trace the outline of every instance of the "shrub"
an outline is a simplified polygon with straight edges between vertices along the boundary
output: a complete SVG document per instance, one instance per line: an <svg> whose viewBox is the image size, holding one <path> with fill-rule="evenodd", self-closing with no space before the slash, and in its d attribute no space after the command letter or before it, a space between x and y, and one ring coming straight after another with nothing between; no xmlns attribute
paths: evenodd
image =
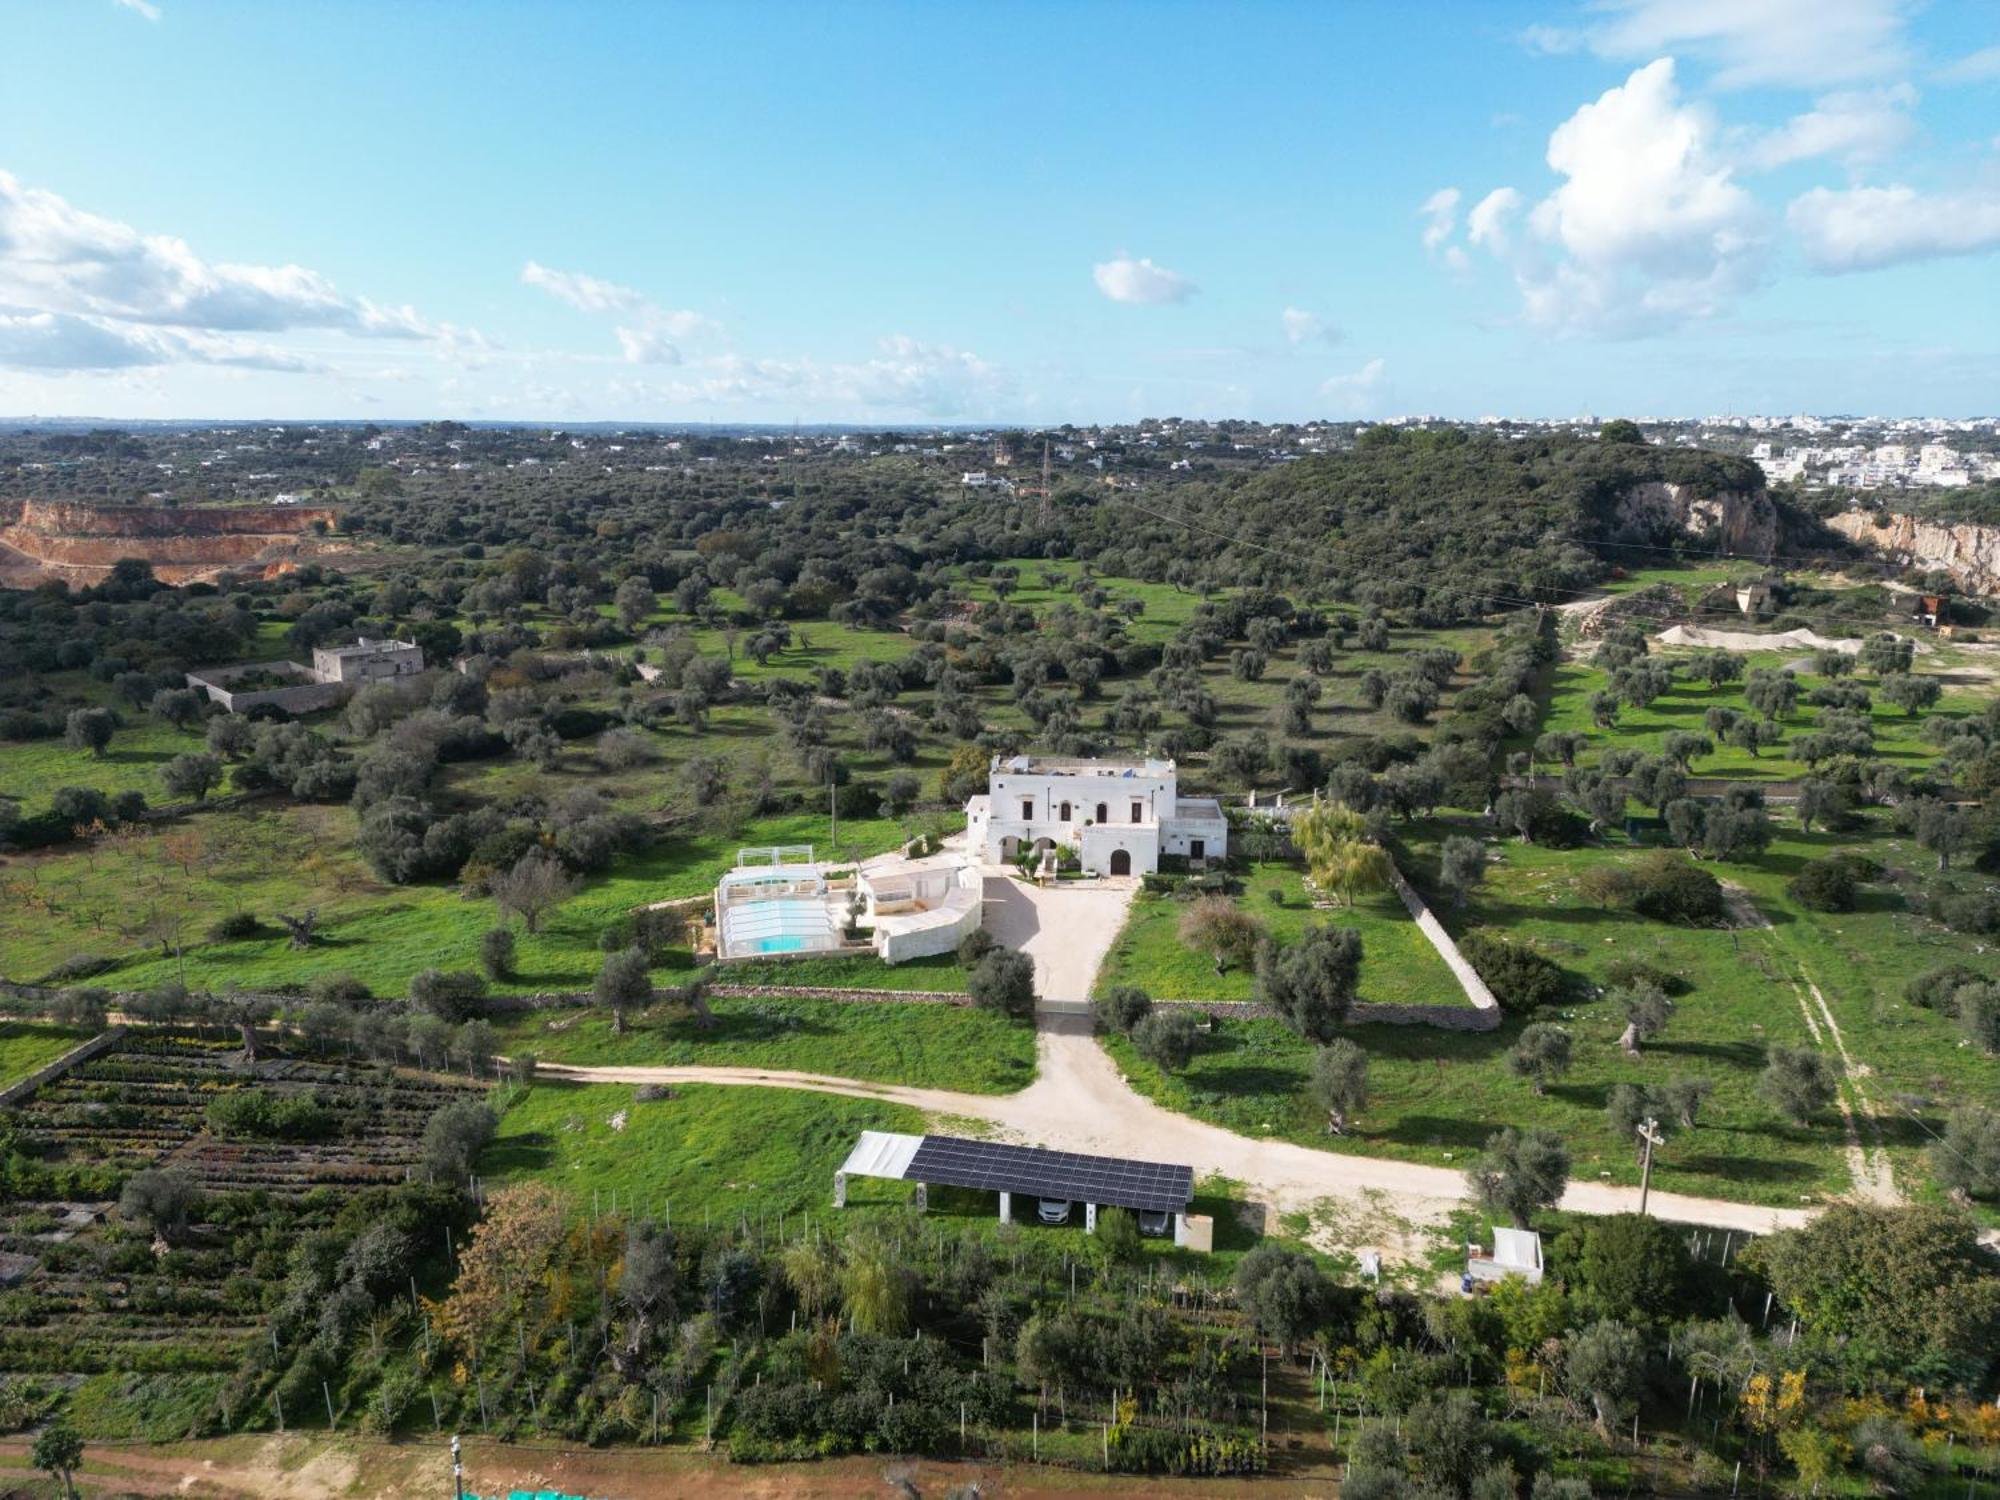
<svg viewBox="0 0 2000 1500"><path fill-rule="evenodd" d="M1823 912L1845 912L1854 910L1858 893L1858 884L1851 865L1836 856L1809 861L1787 885L1787 891L1799 904L1811 910Z"/></svg>
<svg viewBox="0 0 2000 1500"><path fill-rule="evenodd" d="M448 1022L462 1022L475 1012L487 989L486 981L480 974L464 971L447 971L431 968L418 973L411 982L410 997L417 1006Z"/></svg>
<svg viewBox="0 0 2000 1500"><path fill-rule="evenodd" d="M1568 989L1568 979L1561 968L1529 943L1512 941L1484 929L1473 929L1458 940L1460 949L1505 1010L1523 1012L1561 1001Z"/></svg>
<svg viewBox="0 0 2000 1500"><path fill-rule="evenodd" d="M1948 1016L1957 1015L1956 994L1966 986L1983 982L1985 975L1962 964L1947 964L1930 970L1908 981L1905 991L1906 998L1911 1004L1928 1009L1936 1009Z"/></svg>
<svg viewBox="0 0 2000 1500"><path fill-rule="evenodd" d="M335 1124L335 1117L313 1093L283 1094L259 1088L243 1088L225 1091L210 1101L206 1113L207 1125L219 1134L281 1140L314 1140L330 1134Z"/></svg>
<svg viewBox="0 0 2000 1500"><path fill-rule="evenodd" d="M1025 953L997 948L984 956L973 969L968 982L968 992L974 1004L980 1008L1001 1013L1017 1019L1033 1017L1036 1001L1033 962Z"/></svg>
<svg viewBox="0 0 2000 1500"><path fill-rule="evenodd" d="M1129 1036L1133 1029L1152 1009L1152 1000L1141 988L1129 985L1112 986L1093 1001L1093 1009L1099 1029Z"/></svg>
<svg viewBox="0 0 2000 1500"><path fill-rule="evenodd" d="M1768 1102L1794 1124L1805 1124L1815 1114L1832 1104L1837 1095L1837 1085L1831 1067L1820 1053L1812 1049L1779 1046L1770 1049L1767 1067L1760 1079L1760 1091Z"/></svg>
<svg viewBox="0 0 2000 1500"><path fill-rule="evenodd" d="M1684 859L1660 851L1638 862L1631 870L1634 882L1629 904L1636 912L1660 920L1704 924L1713 923L1723 918L1724 906L1720 884L1713 875Z"/></svg>
<svg viewBox="0 0 2000 1500"><path fill-rule="evenodd" d="M473 1161L497 1130L498 1118L492 1108L477 1100L459 1099L440 1108L427 1123L423 1143L424 1163L434 1174L449 1179L462 1176L469 1171Z"/></svg>
<svg viewBox="0 0 2000 1500"><path fill-rule="evenodd" d="M995 939L983 928L976 928L963 939L958 946L956 955L959 964L969 969L975 967L984 957L998 946Z"/></svg>
<svg viewBox="0 0 2000 1500"><path fill-rule="evenodd" d="M1198 1021L1185 1009L1152 1010L1136 1024L1131 1038L1138 1052L1165 1073L1174 1073L1184 1069L1192 1057L1198 1042Z"/></svg>
<svg viewBox="0 0 2000 1500"><path fill-rule="evenodd" d="M483 934L480 943L480 961L482 972L492 981L503 981L513 976L516 963L516 941L511 929L496 926Z"/></svg>
<svg viewBox="0 0 2000 1500"><path fill-rule="evenodd" d="M254 913L246 911L236 911L217 919L208 929L209 940L215 942L226 942L256 937L262 930L262 925Z"/></svg>
<svg viewBox="0 0 2000 1500"><path fill-rule="evenodd" d="M1671 996L1686 993L1690 985L1682 978L1639 959L1621 958L1610 963L1605 970L1606 988L1629 989L1649 985Z"/></svg>

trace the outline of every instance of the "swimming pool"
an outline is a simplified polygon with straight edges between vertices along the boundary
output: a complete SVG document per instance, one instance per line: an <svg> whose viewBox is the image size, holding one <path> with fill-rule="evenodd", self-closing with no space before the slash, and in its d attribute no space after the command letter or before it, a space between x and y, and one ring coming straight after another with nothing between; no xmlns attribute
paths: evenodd
<svg viewBox="0 0 2000 1500"><path fill-rule="evenodd" d="M839 927L845 907L823 896L786 895L762 899L746 899L725 904L722 913L722 951L725 956L790 953L837 948L840 944Z"/></svg>

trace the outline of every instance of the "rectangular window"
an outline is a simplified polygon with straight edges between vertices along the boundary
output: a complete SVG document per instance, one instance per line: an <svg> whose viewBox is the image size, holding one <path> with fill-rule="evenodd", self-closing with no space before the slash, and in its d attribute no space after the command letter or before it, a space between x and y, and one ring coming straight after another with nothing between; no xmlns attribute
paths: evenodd
<svg viewBox="0 0 2000 1500"><path fill-rule="evenodd" d="M1023 799L1021 803L1021 816L1023 821L1032 821L1034 816L1032 799Z"/></svg>
<svg viewBox="0 0 2000 1500"><path fill-rule="evenodd" d="M1131 805L1131 821L1135 824L1143 822L1143 803L1135 800Z"/></svg>

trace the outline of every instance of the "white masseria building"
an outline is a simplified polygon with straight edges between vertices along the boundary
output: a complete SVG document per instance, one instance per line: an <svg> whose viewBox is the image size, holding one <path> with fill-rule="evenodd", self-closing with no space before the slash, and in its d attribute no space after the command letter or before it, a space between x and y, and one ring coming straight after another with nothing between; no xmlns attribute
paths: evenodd
<svg viewBox="0 0 2000 1500"><path fill-rule="evenodd" d="M992 760L987 793L967 800L968 848L974 858L986 864L1014 863L1024 851L1054 845L1076 849L1084 869L1107 877L1157 872L1161 855L1178 855L1197 861L1226 854L1228 825L1218 800L1178 797L1176 764L1171 760L1109 760L1014 756Z"/></svg>

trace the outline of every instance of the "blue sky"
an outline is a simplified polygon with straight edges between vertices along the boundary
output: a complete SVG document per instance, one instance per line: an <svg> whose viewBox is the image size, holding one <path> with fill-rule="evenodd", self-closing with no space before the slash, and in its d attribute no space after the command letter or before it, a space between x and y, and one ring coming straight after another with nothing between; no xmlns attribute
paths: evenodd
<svg viewBox="0 0 2000 1500"><path fill-rule="evenodd" d="M201 0L0 0L0 414L756 421L1094 421L1169 414L1271 418L1854 411L1990 414L2000 364L2000 6L1942 0L1606 0L1602 3L820 5L205 3Z"/></svg>

